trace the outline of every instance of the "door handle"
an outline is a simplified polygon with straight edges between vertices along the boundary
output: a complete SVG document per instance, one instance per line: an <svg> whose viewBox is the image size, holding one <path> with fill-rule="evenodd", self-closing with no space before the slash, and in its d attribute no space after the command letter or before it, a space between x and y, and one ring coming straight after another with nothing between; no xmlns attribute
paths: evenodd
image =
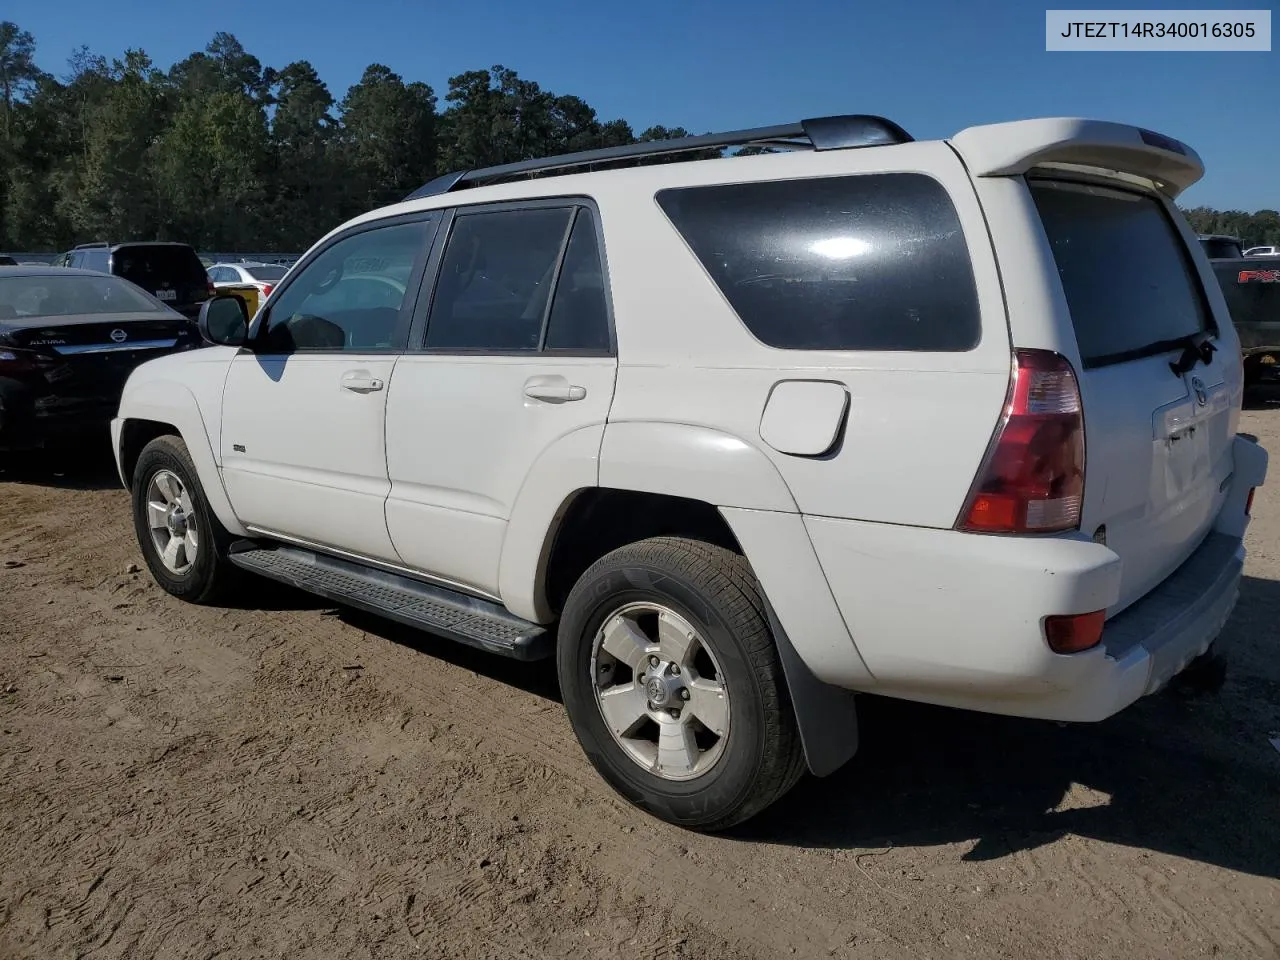
<svg viewBox="0 0 1280 960"><path fill-rule="evenodd" d="M366 374L352 372L344 375L341 380L341 387L352 392L363 393L374 392L382 390L384 386L384 381Z"/></svg>
<svg viewBox="0 0 1280 960"><path fill-rule="evenodd" d="M534 399L557 403L569 402L584 399L586 395L586 389L582 386L563 383L547 383L531 382L526 384L524 391L525 396Z"/></svg>

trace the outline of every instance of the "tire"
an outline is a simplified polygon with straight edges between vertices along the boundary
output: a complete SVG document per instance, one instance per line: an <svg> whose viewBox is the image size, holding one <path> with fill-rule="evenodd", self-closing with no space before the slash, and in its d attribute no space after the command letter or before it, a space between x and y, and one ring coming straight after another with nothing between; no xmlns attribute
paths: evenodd
<svg viewBox="0 0 1280 960"><path fill-rule="evenodd" d="M178 436L163 436L149 442L141 452L134 470L131 485L135 531L139 546L152 576L163 589L175 597L197 604L212 603L225 594L239 572L228 560L228 548L231 538L210 508L198 474L184 441ZM158 531L153 535L151 503L163 503L167 495L162 488L175 489L165 478L176 478L182 493L177 500L189 504L191 513L181 510L180 524L192 537L183 537L185 544L176 559L187 563L167 561L156 540L165 536ZM175 532L170 528L168 537L173 538Z"/></svg>
<svg viewBox="0 0 1280 960"><path fill-rule="evenodd" d="M562 613L558 637L557 666L564 703L577 738L598 773L634 805L670 823L697 830L718 831L742 823L778 800L797 782L804 770L802 747L781 664L769 630L761 591L743 556L696 540L662 537L630 544L605 555L586 571L571 590ZM625 727L636 710L641 713L634 727ZM723 728L719 733L701 719ZM642 652L637 657L626 639ZM658 741L671 747L660 752Z"/></svg>

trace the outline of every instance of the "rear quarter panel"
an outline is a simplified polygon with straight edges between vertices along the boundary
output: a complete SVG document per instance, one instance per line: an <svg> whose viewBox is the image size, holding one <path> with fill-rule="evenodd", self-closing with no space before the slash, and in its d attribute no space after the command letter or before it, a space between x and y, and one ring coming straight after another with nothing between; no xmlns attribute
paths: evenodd
<svg viewBox="0 0 1280 960"><path fill-rule="evenodd" d="M898 146L815 154L762 156L664 167L662 178L644 171L610 180L596 192L605 233L613 289L619 356L618 384L605 441L602 477L609 472L610 431L617 425L638 422L689 424L713 430L755 447L780 472L800 513L935 527L952 527L964 502L1002 408L1009 378L1010 346L1000 280L982 212L970 180L953 152L941 143L912 143ZM919 171L944 184L958 212L972 264L984 326L978 346L965 353L785 350L767 346L753 337L653 198L657 189L750 180L874 173ZM813 379L840 384L849 394L847 417L838 446L823 456L794 456L774 450L760 438L761 421L770 392L780 380ZM717 505L746 506L735 502L735 478L726 470Z"/></svg>

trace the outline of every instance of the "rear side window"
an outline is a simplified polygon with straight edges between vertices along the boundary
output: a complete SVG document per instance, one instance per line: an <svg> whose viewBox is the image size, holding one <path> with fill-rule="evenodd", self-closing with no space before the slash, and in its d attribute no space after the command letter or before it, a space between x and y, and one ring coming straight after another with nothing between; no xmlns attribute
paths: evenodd
<svg viewBox="0 0 1280 960"><path fill-rule="evenodd" d="M155 290L163 283L173 286L203 286L206 282L206 274L203 264L192 248L183 246L126 246L115 249L113 256L113 272L147 290Z"/></svg>
<svg viewBox="0 0 1280 960"><path fill-rule="evenodd" d="M766 345L786 349L951 352L970 350L980 340L981 322L974 278L959 217L944 187L928 175L900 173L681 188L661 191L656 199L748 329Z"/></svg>
<svg viewBox="0 0 1280 960"><path fill-rule="evenodd" d="M1031 181L1031 190L1053 253L1071 316L1082 360L1086 368L1127 361L1169 349L1177 340L1211 330L1206 300L1186 246L1160 202L1144 194L1100 186L1056 181Z"/></svg>

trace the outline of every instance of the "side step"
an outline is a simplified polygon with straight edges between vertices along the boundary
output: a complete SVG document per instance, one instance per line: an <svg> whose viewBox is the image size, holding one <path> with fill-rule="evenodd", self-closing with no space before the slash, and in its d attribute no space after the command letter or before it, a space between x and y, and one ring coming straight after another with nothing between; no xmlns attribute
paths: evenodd
<svg viewBox="0 0 1280 960"><path fill-rule="evenodd" d="M553 652L553 636L544 627L518 618L497 604L361 564L291 546L265 546L248 540L232 544L229 559L238 567L337 602L497 654L525 661L543 659Z"/></svg>

